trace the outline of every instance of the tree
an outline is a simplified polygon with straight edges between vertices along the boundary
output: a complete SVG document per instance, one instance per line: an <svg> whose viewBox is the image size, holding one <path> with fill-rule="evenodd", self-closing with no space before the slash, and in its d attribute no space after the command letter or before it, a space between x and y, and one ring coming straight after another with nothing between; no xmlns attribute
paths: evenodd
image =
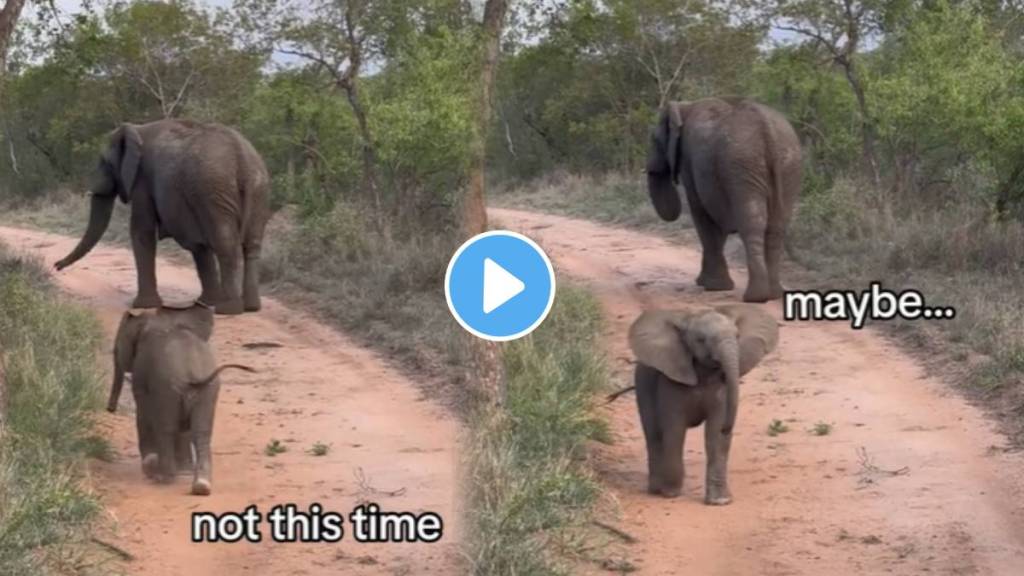
<svg viewBox="0 0 1024 576"><path fill-rule="evenodd" d="M0 11L0 113L4 113L4 83L7 67L7 54L10 40L13 34L15 25L24 6L25 0L6 0L4 6ZM6 385L2 374L0 374L0 431L4 427L6 409ZM11 146L11 161L16 167L16 157Z"/></svg>
<svg viewBox="0 0 1024 576"><path fill-rule="evenodd" d="M6 0L2 9L0 9L0 81L6 72L6 59L10 41L13 35L14 29L23 8L25 4L25 0Z"/></svg>
<svg viewBox="0 0 1024 576"><path fill-rule="evenodd" d="M880 183L880 172L876 149L876 128L868 98L860 57L865 41L881 31L887 15L886 10L890 0L769 0L768 16L782 23L775 24L776 28L794 33L808 40L824 51L831 63L841 69L856 99L860 116L863 161L876 186Z"/></svg>
<svg viewBox="0 0 1024 576"><path fill-rule="evenodd" d="M330 75L333 88L344 94L356 119L362 142L362 168L365 192L374 205L379 227L383 216L377 174L377 151L361 89L360 78L364 65L375 56L380 46L378 32L385 3L368 0L322 0L313 5L310 11L307 3L296 3L289 0L245 0L240 5L244 11L243 24L258 35L269 49L305 60ZM313 12L311 17L299 16L305 12Z"/></svg>
<svg viewBox="0 0 1024 576"><path fill-rule="evenodd" d="M492 114L492 93L497 66L503 25L508 7L508 0L487 0L485 4L481 35L482 53L479 82L479 98L476 109L476 133L472 150L473 161L467 193L464 203L462 223L464 233L469 236L484 232L487 227L487 220L485 198L485 175L487 134Z"/></svg>

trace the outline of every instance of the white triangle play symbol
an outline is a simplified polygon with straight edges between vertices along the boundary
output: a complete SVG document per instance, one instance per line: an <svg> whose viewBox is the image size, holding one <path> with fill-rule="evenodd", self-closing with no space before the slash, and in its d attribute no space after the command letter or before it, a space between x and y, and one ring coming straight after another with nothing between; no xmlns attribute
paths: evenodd
<svg viewBox="0 0 1024 576"><path fill-rule="evenodd" d="M483 313L488 314L522 292L525 288L525 284L515 276L489 258L485 258L484 263L483 286Z"/></svg>

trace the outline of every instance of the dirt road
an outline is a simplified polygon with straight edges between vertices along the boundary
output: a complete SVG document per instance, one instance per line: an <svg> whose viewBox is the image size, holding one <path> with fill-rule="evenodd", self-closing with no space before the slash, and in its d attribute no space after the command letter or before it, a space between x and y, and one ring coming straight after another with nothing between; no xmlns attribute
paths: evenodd
<svg viewBox="0 0 1024 576"><path fill-rule="evenodd" d="M645 494L645 451L632 395L608 408L617 444L600 449L599 463L604 480L621 505L623 528L640 540L629 548L641 575L788 575L935 574L1024 575L1024 457L997 449L1005 443L982 414L937 380L928 378L917 364L873 330L852 331L847 323L795 322L782 326L780 348L744 379L738 426L731 456L732 505L722 508L702 505L704 471L703 436L698 432L687 435L685 496L670 501ZM683 247L652 236L559 217L497 209L490 211L496 225L523 232L545 247L559 272L589 284L601 299L609 318L607 340L618 384L630 382L632 369L625 336L629 323L645 308L737 301L746 279L739 270L732 271L739 290L732 293L704 293L693 284L700 266L699 248ZM772 419L784 420L790 431L771 437L766 431ZM808 430L820 422L833 425L830 434L816 437ZM781 306L777 303L767 306L781 320Z"/></svg>
<svg viewBox="0 0 1024 576"><path fill-rule="evenodd" d="M114 532L103 537L137 557L122 567L124 573L138 576L329 575L457 574L457 428L454 417L424 398L415 385L384 365L380 358L305 315L270 300L261 313L218 318L213 339L219 361L249 364L260 373L225 372L213 439L214 494L207 498L188 496L190 480L182 476L174 486L160 486L145 482L139 466L131 394L124 394L119 414L102 417L118 456L113 463L92 466L94 484L116 523ZM276 504L295 503L303 511L314 501L345 516L346 537L338 544L273 543L264 523L262 543L191 543L190 516L195 511L240 512L254 503L264 515ZM130 251L101 245L79 264L54 276L61 289L98 313L110 338L135 292L134 267ZM444 520L444 538L437 544L366 544L353 541L347 514L362 501L376 502L386 511L438 512ZM18 229L0 228L0 240L52 263L70 250L76 239ZM195 270L162 262L157 273L164 300L186 302L199 294ZM273 457L264 454L265 446L276 438L288 450ZM307 451L317 442L330 446L327 455L316 457ZM281 346L248 348L243 345L268 342Z"/></svg>

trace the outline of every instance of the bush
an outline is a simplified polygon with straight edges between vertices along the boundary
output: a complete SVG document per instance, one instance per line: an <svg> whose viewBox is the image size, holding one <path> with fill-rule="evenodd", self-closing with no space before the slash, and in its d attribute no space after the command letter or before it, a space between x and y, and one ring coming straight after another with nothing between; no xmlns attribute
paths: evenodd
<svg viewBox="0 0 1024 576"><path fill-rule="evenodd" d="M58 566L73 557L99 507L96 498L81 486L83 458L105 442L93 436L93 412L99 405L99 376L95 360L100 334L98 323L88 312L60 302L45 288L43 271L36 264L7 255L0 245L0 370L6 391L6 421L0 431L0 573L12 576L32 576L61 573Z"/></svg>

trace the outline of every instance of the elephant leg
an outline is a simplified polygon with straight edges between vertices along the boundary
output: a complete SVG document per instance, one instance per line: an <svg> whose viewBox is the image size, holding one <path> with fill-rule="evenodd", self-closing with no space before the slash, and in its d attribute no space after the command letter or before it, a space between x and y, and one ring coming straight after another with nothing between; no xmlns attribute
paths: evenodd
<svg viewBox="0 0 1024 576"><path fill-rule="evenodd" d="M745 302L765 302L771 298L771 285L768 274L765 255L765 245L767 226L766 212L767 208L763 199L748 199L737 205L739 227L739 231L745 247L748 272L748 285L743 297Z"/></svg>
<svg viewBox="0 0 1024 576"><path fill-rule="evenodd" d="M137 295L132 305L135 308L156 308L161 306L162 302L157 289L155 266L157 235L155 222L156 218L155 209L150 198L143 197L133 201L130 222L130 231L133 253L137 274Z"/></svg>
<svg viewBox="0 0 1024 576"><path fill-rule="evenodd" d="M172 483L177 473L176 464L175 445L177 436L177 432L174 428L162 427L156 433L156 438L158 461L156 479L158 483Z"/></svg>
<svg viewBox="0 0 1024 576"><path fill-rule="evenodd" d="M229 223L222 223L217 225L214 242L214 249L219 266L221 278L220 282L221 298L215 305L216 314L234 315L243 313L244 309L241 293L241 249L237 230Z"/></svg>
<svg viewBox="0 0 1024 576"><path fill-rule="evenodd" d="M707 412L708 416L704 426L705 440L706 471L705 486L705 503L709 505L728 505L732 499L728 484L727 474L729 453L731 445L732 431L726 433L722 432L726 411L724 382L713 396L712 404Z"/></svg>
<svg viewBox="0 0 1024 576"><path fill-rule="evenodd" d="M243 294L244 311L259 311L261 307L261 300L259 290L259 279L261 252L261 246L262 226L258 232L250 232L250 237L243 243L244 267Z"/></svg>
<svg viewBox="0 0 1024 576"><path fill-rule="evenodd" d="M657 381L660 375L655 369L639 363L635 370L636 399L646 446L648 465L648 492L652 494L661 494L661 476L662 438L658 420L657 401Z"/></svg>
<svg viewBox="0 0 1024 576"><path fill-rule="evenodd" d="M158 472L157 467L158 461L157 448L153 433L151 424L147 418L147 412L144 408L143 404L144 400L136 396L136 425L137 429L139 450L143 474L148 478L155 478Z"/></svg>
<svg viewBox="0 0 1024 576"><path fill-rule="evenodd" d="M692 219L697 230L702 247L702 258L701 271L696 281L697 285L704 287L707 291L725 291L732 290L735 285L730 275L727 262L724 255L724 248L727 235L711 217L703 207L697 194L692 190L694 186L685 186Z"/></svg>
<svg viewBox="0 0 1024 576"><path fill-rule="evenodd" d="M781 267L781 263L784 247L784 234L781 228L769 224L766 231L765 242L765 253L767 270L770 287L769 298L774 299L782 298L783 294L783 287L780 279Z"/></svg>
<svg viewBox="0 0 1024 576"><path fill-rule="evenodd" d="M194 467L192 448L192 435L190 431L186 430L177 432L175 439L175 456L176 470L178 474L185 472L191 472Z"/></svg>
<svg viewBox="0 0 1024 576"><path fill-rule="evenodd" d="M217 267L217 262L212 250L205 246L201 246L192 251L193 258L202 287L202 292L199 298L202 302L209 304L215 304L221 300L220 280Z"/></svg>
<svg viewBox="0 0 1024 576"><path fill-rule="evenodd" d="M219 381L210 383L197 400L189 417L193 443L196 455L192 488L192 495L209 495L212 490L212 463L211 442L217 397L219 392Z"/></svg>
<svg viewBox="0 0 1024 576"><path fill-rule="evenodd" d="M656 401L659 429L661 437L659 492L662 496L672 498L681 495L684 479L684 462L683 453L687 428L685 414L686 392L683 386L659 376Z"/></svg>

